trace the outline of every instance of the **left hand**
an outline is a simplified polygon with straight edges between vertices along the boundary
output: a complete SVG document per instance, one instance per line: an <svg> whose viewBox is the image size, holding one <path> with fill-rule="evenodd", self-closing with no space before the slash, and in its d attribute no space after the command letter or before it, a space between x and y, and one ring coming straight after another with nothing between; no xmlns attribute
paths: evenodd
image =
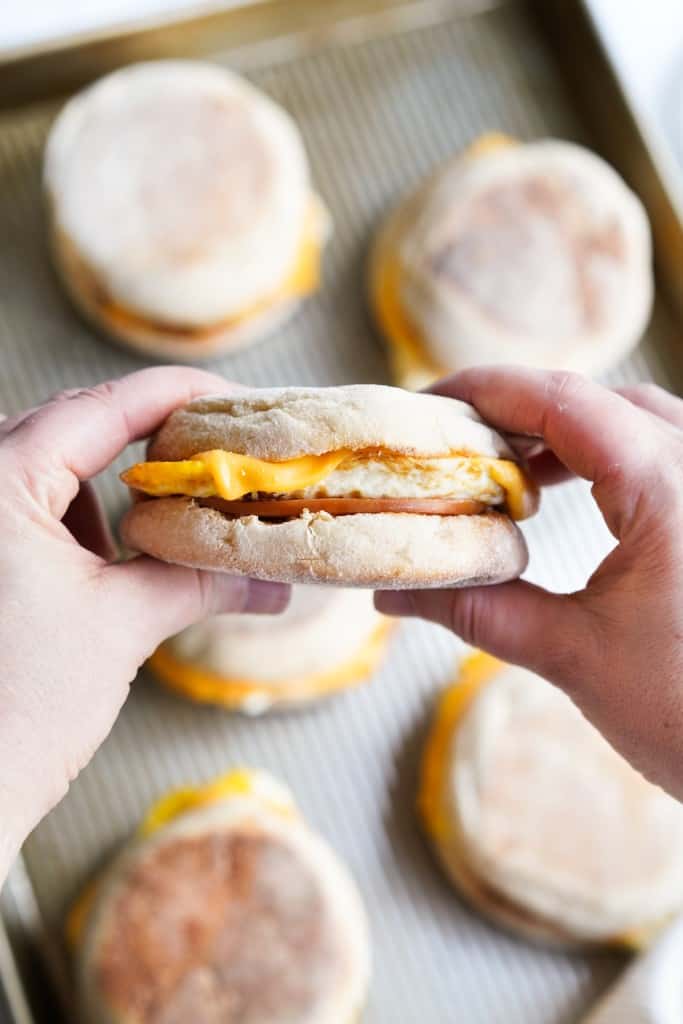
<svg viewBox="0 0 683 1024"><path fill-rule="evenodd" d="M0 644L2 671L0 675L0 884L10 860L29 831L61 797L111 729L139 667L162 640L206 615L221 612L277 612L287 603L289 588L171 565L141 557L116 565L114 544L89 479L104 469L130 442L148 436L176 408L199 394L225 389L225 380L197 370L160 366L91 388L65 392L21 415L0 420L0 609Z"/></svg>

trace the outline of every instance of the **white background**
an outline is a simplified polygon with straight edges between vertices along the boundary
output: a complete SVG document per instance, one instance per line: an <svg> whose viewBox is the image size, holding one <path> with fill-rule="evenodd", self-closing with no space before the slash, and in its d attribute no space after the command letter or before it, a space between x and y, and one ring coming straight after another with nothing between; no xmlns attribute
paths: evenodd
<svg viewBox="0 0 683 1024"><path fill-rule="evenodd" d="M587 0L594 18L633 105L653 130L661 134L683 167L683 0Z"/></svg>

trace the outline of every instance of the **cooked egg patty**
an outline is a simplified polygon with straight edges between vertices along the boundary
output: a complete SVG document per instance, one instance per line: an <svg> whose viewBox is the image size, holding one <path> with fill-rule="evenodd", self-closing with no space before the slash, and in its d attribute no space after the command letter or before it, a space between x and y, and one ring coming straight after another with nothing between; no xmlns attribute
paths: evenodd
<svg viewBox="0 0 683 1024"><path fill-rule="evenodd" d="M270 462L235 453L217 450L198 454L191 459L174 462L149 462L137 464L121 476L130 487L154 497L181 495L200 498L217 497L230 501L252 494L266 494L292 498L344 497L381 498L447 498L455 501L470 500L490 506L505 505L512 518L521 519L528 515L529 496L535 488L522 469L512 461L457 453L437 458L414 457L387 452L355 452L347 450L307 456L281 462Z"/></svg>

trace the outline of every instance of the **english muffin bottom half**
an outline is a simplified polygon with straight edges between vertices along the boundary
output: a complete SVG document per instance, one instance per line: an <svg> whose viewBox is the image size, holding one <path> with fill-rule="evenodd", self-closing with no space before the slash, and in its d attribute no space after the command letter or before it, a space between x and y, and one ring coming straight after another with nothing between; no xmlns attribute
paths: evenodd
<svg viewBox="0 0 683 1024"><path fill-rule="evenodd" d="M329 230L329 217L311 186L307 156L297 126L283 109L240 77L218 66L190 61L159 61L129 66L106 76L68 102L56 119L47 142L44 173L53 254L59 274L77 307L94 323L116 339L148 355L190 361L251 344L289 317L301 299L318 288L322 249Z"/></svg>
<svg viewBox="0 0 683 1024"><path fill-rule="evenodd" d="M476 652L463 663L457 682L442 695L423 756L419 801L421 818L445 871L468 902L498 925L539 943L560 946L605 945L636 949L646 946L683 904L683 806L637 773L586 720L567 696L538 676Z"/></svg>
<svg viewBox="0 0 683 1024"><path fill-rule="evenodd" d="M369 271L370 302L378 325L386 341L396 383L416 389L457 370L476 365L510 363L598 374L610 368L637 346L648 320L654 296L650 231L643 205L611 167L588 149L553 138L524 143L503 135L488 135L445 163L392 211L378 230L371 252Z"/></svg>
<svg viewBox="0 0 683 1024"><path fill-rule="evenodd" d="M289 607L279 616L225 614L212 617L188 628L162 644L147 664L165 684L179 694L193 700L214 704L253 715L276 709L294 708L353 687L368 679L380 663L388 638L390 622L375 611L371 593L364 590L300 585L294 587Z"/></svg>
<svg viewBox="0 0 683 1024"><path fill-rule="evenodd" d="M365 1000L371 968L366 916L354 883L331 849L304 824L287 789L263 773L238 770L204 787L173 792L152 809L136 837L107 870L92 883L70 914L67 933L76 957L79 1006L83 1020L91 1024L182 1024L189 1022L267 1021L277 1024L355 1024Z"/></svg>
<svg viewBox="0 0 683 1024"><path fill-rule="evenodd" d="M519 576L527 563L526 545L514 521L535 512L539 492L503 438L482 422L472 407L447 398L374 385L247 390L198 399L172 414L149 445L148 460L123 473L123 480L141 497L127 514L121 528L128 546L169 562L287 582L321 582L368 587L410 588L493 583Z"/></svg>

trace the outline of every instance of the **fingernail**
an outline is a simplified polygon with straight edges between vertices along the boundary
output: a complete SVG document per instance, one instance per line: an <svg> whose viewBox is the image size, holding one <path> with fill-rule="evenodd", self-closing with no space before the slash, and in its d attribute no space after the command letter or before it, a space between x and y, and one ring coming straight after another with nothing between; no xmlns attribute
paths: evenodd
<svg viewBox="0 0 683 1024"><path fill-rule="evenodd" d="M545 444L544 439L537 437L513 434L506 434L506 439L515 452L523 459L529 459L534 457L541 453L545 448Z"/></svg>
<svg viewBox="0 0 683 1024"><path fill-rule="evenodd" d="M250 613L263 614L279 614L289 605L291 588L288 584L250 579L246 600L243 610Z"/></svg>
<svg viewBox="0 0 683 1024"><path fill-rule="evenodd" d="M412 594L407 591L382 591L375 593L374 598L375 606L378 611L386 615L398 617L407 616L415 614Z"/></svg>

